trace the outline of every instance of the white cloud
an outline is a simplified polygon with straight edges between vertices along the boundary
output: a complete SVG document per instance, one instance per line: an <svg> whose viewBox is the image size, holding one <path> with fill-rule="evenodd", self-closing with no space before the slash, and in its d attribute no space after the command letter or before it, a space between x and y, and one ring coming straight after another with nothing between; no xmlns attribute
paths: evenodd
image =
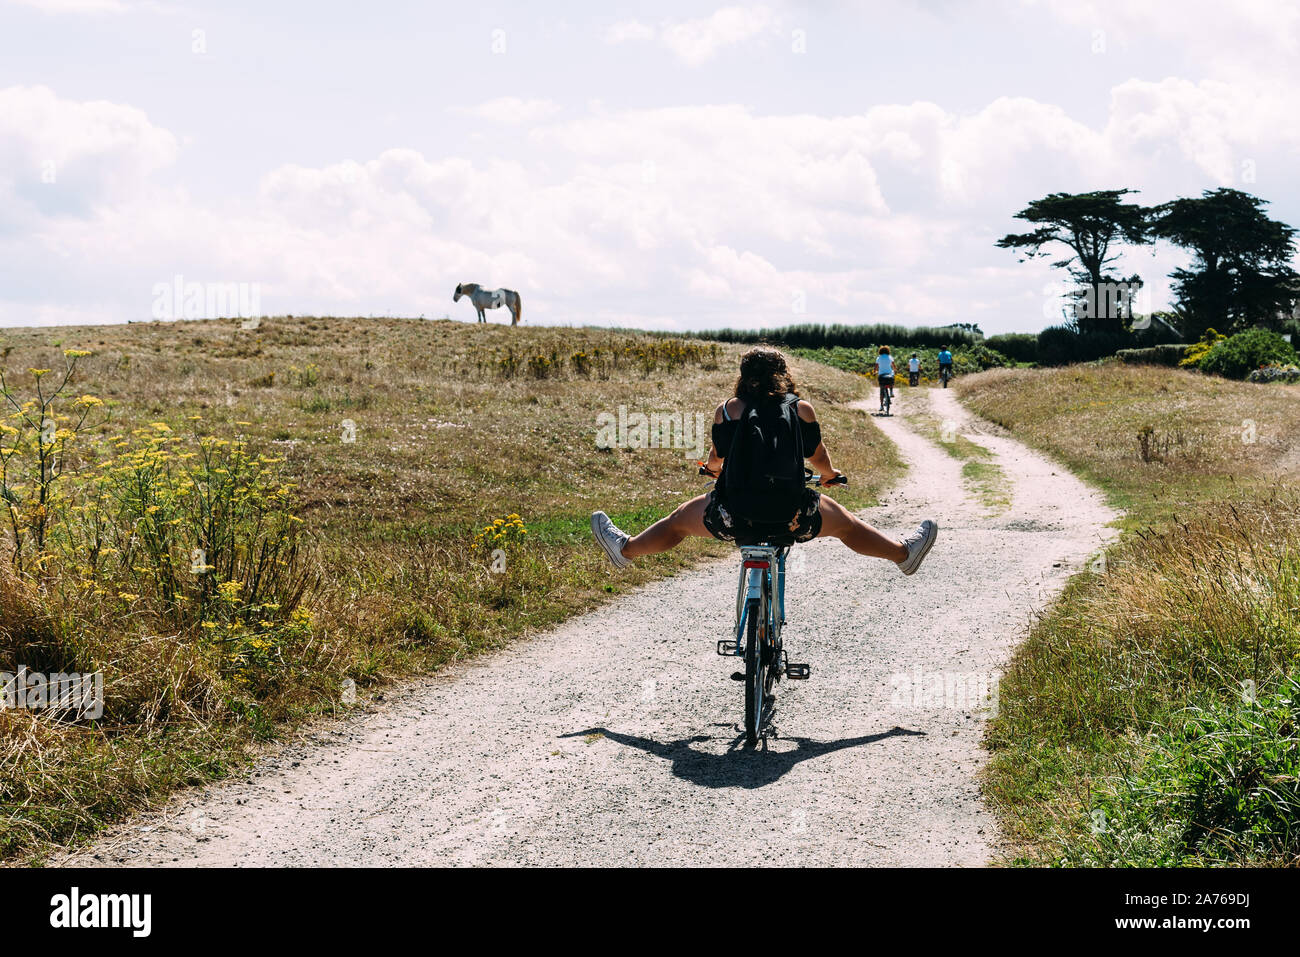
<svg viewBox="0 0 1300 957"><path fill-rule="evenodd" d="M113 14L129 12L130 7L121 0L7 0L8 4L33 8L48 14L98 14L107 13Z"/></svg>
<svg viewBox="0 0 1300 957"><path fill-rule="evenodd" d="M459 108L454 112L509 125L519 125L527 123L537 123L550 119L562 110L552 99L526 99L508 96L487 101L471 107Z"/></svg>
<svg viewBox="0 0 1300 957"><path fill-rule="evenodd" d="M616 44L631 41L641 41L653 39L656 35L654 29L638 21L622 21L611 26L605 32L605 39L607 43Z"/></svg>
<svg viewBox="0 0 1300 957"><path fill-rule="evenodd" d="M1243 177L1256 177L1272 158L1275 176L1281 173L1279 151L1300 151L1300 128L1289 119L1295 105L1286 89L1258 92L1214 80L1192 81L1170 78L1157 82L1130 80L1112 90L1111 116L1106 135L1116 142L1126 144L1131 152L1150 154L1174 150L1216 185L1243 187Z"/></svg>
<svg viewBox="0 0 1300 957"><path fill-rule="evenodd" d="M103 203L118 203L144 190L153 174L172 163L178 154L178 140L169 132L153 125L141 109L102 101L76 102L60 99L46 87L13 87L0 90L0 227L7 219L21 221L34 216L80 213Z"/></svg>
<svg viewBox="0 0 1300 957"><path fill-rule="evenodd" d="M1202 74L1238 81L1254 76L1289 74L1294 79L1294 60L1300 52L1300 6L1292 0L1234 0L1229 4L1216 0L1180 0L1172 5L1166 0L1018 0L1022 4L1033 6L1039 3L1064 22L1095 32L1107 54L1139 54L1156 50L1181 52Z"/></svg>
<svg viewBox="0 0 1300 957"><path fill-rule="evenodd" d="M595 106L583 115L558 118L547 100L499 99L468 110L527 126L527 147L498 160L390 149L361 162L280 166L264 174L257 192L201 204L163 177L180 153L177 138L133 106L64 100L42 87L0 90L0 253L9 267L0 323L98 315L105 319L146 318L153 284L180 273L194 280L260 282L268 311L458 315L449 294L459 280L510 286L524 291L528 321L616 323L668 327L819 321L977 321L1001 330L1013 314L1023 329L1041 326L1041 290L1050 272L992 248L1025 202L1048 191L1135 186L1150 203L1199 189L1206 178L1231 180L1244 154L1258 157L1261 174L1284 175L1284 158L1300 146L1283 98L1255 99L1223 83L1170 80L1119 83L1102 126L1084 124L1059 107L1024 97L1003 97L961 114L931 102L882 105L854 115L762 114L736 104L619 111ZM1154 281L1167 268L1163 260L1137 266ZM56 183L40 179L45 160L55 163ZM807 313L793 313L796 292L807 297Z"/></svg>
<svg viewBox="0 0 1300 957"><path fill-rule="evenodd" d="M761 35L774 33L780 22L767 6L730 6L718 10L708 17L688 20L666 20L655 29L636 20L617 23L605 32L606 41L612 43L658 39L678 58L690 66L698 66L711 59L725 48L739 45Z"/></svg>
<svg viewBox="0 0 1300 957"><path fill-rule="evenodd" d="M729 7L718 10L708 18L667 24L661 30L662 41L681 59L689 65L698 65L710 59L722 49L736 45L775 28L776 20L769 8L761 7Z"/></svg>

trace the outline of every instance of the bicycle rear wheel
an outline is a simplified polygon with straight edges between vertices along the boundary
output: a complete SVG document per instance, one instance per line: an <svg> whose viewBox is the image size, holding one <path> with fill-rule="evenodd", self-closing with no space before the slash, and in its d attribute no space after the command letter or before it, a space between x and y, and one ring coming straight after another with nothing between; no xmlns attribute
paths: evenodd
<svg viewBox="0 0 1300 957"><path fill-rule="evenodd" d="M768 688L766 656L763 647L767 627L761 600L755 598L748 601L746 615L747 621L745 663L745 732L747 744L756 745L762 729Z"/></svg>

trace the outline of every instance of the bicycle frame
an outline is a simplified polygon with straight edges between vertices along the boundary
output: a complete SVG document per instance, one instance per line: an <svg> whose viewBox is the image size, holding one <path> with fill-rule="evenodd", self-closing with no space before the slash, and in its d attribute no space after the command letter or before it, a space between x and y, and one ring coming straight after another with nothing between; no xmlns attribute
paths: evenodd
<svg viewBox="0 0 1300 957"><path fill-rule="evenodd" d="M781 639L784 611L785 560L790 546L762 544L741 547L742 561L737 593L734 641L718 641L718 654L733 655L745 660L745 671L737 674L746 682L745 736L751 745L766 736L773 714L772 682L778 681L787 669ZM803 671L794 677L806 677L807 668L803 665Z"/></svg>
<svg viewBox="0 0 1300 957"><path fill-rule="evenodd" d="M758 599L760 608L769 611L767 596L775 596L775 615L769 615L769 624L773 630L774 640L779 641L780 629L785 622L784 607L785 563L789 548L785 546L757 545L759 546L741 546L742 560L736 603L735 626L735 655L743 656L748 604L750 599ZM772 565L776 566L775 588L773 584Z"/></svg>
<svg viewBox="0 0 1300 957"><path fill-rule="evenodd" d="M736 595L734 637L717 641L718 655L742 658L746 669L731 676L746 683L745 736L750 745L756 744L759 738L766 738L774 712L775 693L771 685L785 678L801 680L811 677L809 664L790 663L783 647L781 632L785 623L785 589L786 559L792 544L765 543L740 546L742 561ZM814 486L821 486L821 479L805 468L806 482ZM831 484L847 486L847 478L840 474Z"/></svg>

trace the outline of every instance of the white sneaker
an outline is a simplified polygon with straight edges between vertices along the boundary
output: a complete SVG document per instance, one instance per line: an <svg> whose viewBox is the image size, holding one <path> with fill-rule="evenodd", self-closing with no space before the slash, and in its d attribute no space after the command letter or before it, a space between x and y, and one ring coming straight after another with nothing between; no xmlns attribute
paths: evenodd
<svg viewBox="0 0 1300 957"><path fill-rule="evenodd" d="M622 550L630 536L617 528L603 511L596 511L591 516L590 522L592 533L596 540L602 547L614 565L619 568L625 568L632 564L631 560L623 556Z"/></svg>
<svg viewBox="0 0 1300 957"><path fill-rule="evenodd" d="M924 520L913 534L902 541L908 551L908 558L896 564L905 575L912 575L920 566L925 557L937 538L938 526L933 520Z"/></svg>

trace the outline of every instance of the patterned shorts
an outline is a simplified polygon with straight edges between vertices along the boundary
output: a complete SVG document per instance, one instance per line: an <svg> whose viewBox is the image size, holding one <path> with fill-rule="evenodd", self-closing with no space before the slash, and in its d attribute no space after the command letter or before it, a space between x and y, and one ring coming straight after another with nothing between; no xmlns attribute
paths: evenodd
<svg viewBox="0 0 1300 957"><path fill-rule="evenodd" d="M822 520L819 509L820 493L808 487L804 492L800 506L789 525L757 525L730 514L719 502L716 491L710 492L703 517L704 526L715 538L741 545L749 545L767 542L778 544L795 542L800 543L810 541L820 533Z"/></svg>

